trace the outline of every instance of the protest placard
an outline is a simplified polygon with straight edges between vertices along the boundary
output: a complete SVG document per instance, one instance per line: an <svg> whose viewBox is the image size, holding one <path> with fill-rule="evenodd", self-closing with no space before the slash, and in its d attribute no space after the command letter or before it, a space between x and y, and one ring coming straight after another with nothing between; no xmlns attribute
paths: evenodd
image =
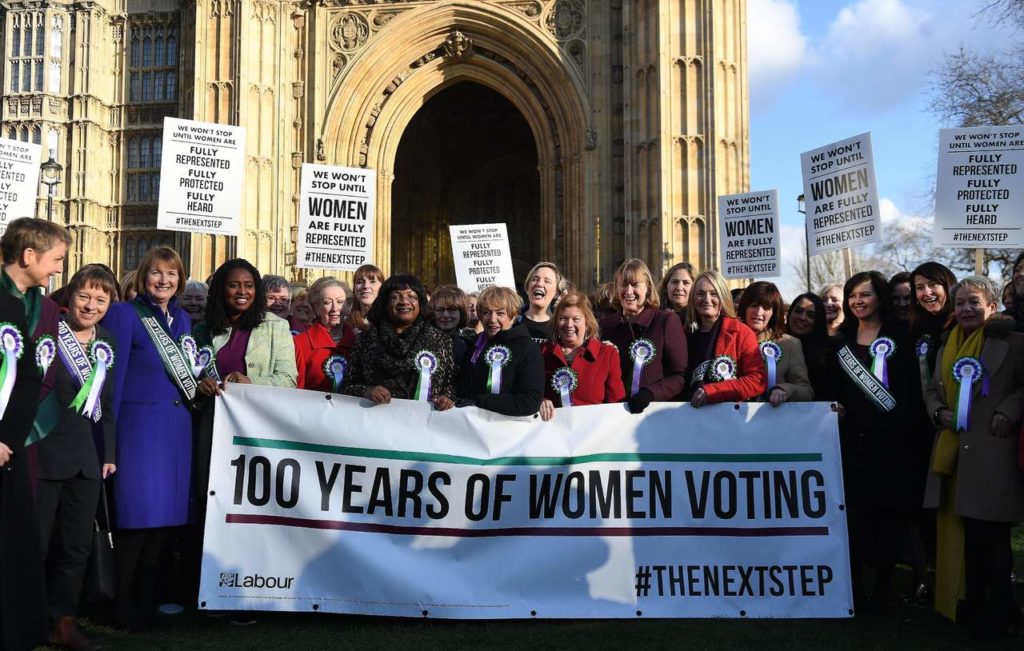
<svg viewBox="0 0 1024 651"><path fill-rule="evenodd" d="M297 266L301 268L315 268L351 271L372 262L373 257L376 186L376 170L304 163L302 167L297 254Z"/></svg>
<svg viewBox="0 0 1024 651"><path fill-rule="evenodd" d="M988 246L1004 248L1024 248L1024 140L1024 127L975 127L940 130L935 212L934 247L984 248Z"/></svg>
<svg viewBox="0 0 1024 651"><path fill-rule="evenodd" d="M157 227L166 230L238 236L241 228L241 200L244 177L245 129L237 126L200 122L164 117L159 201Z"/></svg>
<svg viewBox="0 0 1024 651"><path fill-rule="evenodd" d="M4 233L10 221L22 217L35 217L36 202L38 191L41 157L41 145L0 138L0 236Z"/></svg>
<svg viewBox="0 0 1024 651"><path fill-rule="evenodd" d="M506 225L502 223L498 224L463 225L449 226L457 281L458 286L467 292L478 292L493 285L515 288L515 282Z"/></svg>
<svg viewBox="0 0 1024 651"><path fill-rule="evenodd" d="M777 212L778 206L777 190L719 196L718 203L721 261L721 268L724 278L731 279L758 277L773 277L781 275L780 243Z"/></svg>
<svg viewBox="0 0 1024 651"><path fill-rule="evenodd" d="M811 255L879 241L881 225L870 133L865 133L801 154L801 159L806 212L808 248Z"/></svg>
<svg viewBox="0 0 1024 651"><path fill-rule="evenodd" d="M216 403L199 601L200 609L347 613L431 618L850 617L853 610L837 418L827 403L790 403L778 410L765 403L721 404L694 409L686 404L654 403L642 414L631 414L619 404L558 408L552 420L503 418L472 406L438 413L428 401L397 400L367 410L358 398L274 387L234 385Z"/></svg>

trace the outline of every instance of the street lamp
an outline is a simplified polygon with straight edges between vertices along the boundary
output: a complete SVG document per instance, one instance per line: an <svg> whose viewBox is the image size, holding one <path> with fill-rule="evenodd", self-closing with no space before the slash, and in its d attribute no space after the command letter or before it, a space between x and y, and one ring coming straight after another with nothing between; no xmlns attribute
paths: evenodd
<svg viewBox="0 0 1024 651"><path fill-rule="evenodd" d="M805 267L808 293L812 292L812 287L810 256L808 237L808 229L804 194L800 194L797 199L798 212L804 215L805 221Z"/></svg>
<svg viewBox="0 0 1024 651"><path fill-rule="evenodd" d="M54 158L55 150L50 149L50 156L48 160L41 164L41 182L48 187L47 198L47 220L52 222L52 205L56 187L59 183L63 168Z"/></svg>

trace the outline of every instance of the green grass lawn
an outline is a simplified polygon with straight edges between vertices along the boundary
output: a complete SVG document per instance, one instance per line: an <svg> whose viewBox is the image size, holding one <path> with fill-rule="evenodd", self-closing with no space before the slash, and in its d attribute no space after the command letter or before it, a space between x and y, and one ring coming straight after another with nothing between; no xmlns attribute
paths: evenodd
<svg viewBox="0 0 1024 651"><path fill-rule="evenodd" d="M391 649L468 648L650 648L829 649L1001 649L1024 650L1024 635L1007 637L998 642L982 645L972 643L965 629L952 624L924 605L899 605L887 616L863 616L848 620L593 620L465 622L308 614L256 614L257 624L237 627L225 617L212 617L205 613L192 612L168 618L158 630L143 634L131 634L86 622L85 629L108 649L256 649L384 648ZM1014 540L1016 574L1024 578L1024 528L1018 528ZM1024 603L1024 584L1017 584L1018 602ZM906 585L909 574L900 575Z"/></svg>

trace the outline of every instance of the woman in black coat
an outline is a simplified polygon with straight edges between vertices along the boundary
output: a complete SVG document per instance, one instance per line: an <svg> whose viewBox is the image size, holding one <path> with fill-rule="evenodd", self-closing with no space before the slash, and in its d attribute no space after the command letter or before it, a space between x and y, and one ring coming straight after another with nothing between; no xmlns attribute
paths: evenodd
<svg viewBox="0 0 1024 651"><path fill-rule="evenodd" d="M920 458L923 433L912 425L924 410L912 340L907 330L891 318L887 279L876 271L857 273L845 283L843 300L844 320L836 340L838 370L835 374L844 474L850 529L851 565L856 599L860 599L862 563L876 568L874 588L866 608L883 613L889 606L891 581L903 534L922 503L928 458Z"/></svg>
<svg viewBox="0 0 1024 651"><path fill-rule="evenodd" d="M538 412L544 395L544 363L540 350L524 325L513 322L521 307L521 299L512 289L501 287L489 287L480 294L477 301L477 312L485 330L478 336L473 349L461 366L458 389L460 404L469 404L507 416L529 416Z"/></svg>
<svg viewBox="0 0 1024 651"><path fill-rule="evenodd" d="M350 356L340 393L368 399L378 404L388 404L393 398L430 400L439 411L454 407L454 386L455 364L451 337L431 325L425 290L419 280L410 275L397 275L386 279L368 313L369 323L367 330L359 336Z"/></svg>
<svg viewBox="0 0 1024 651"><path fill-rule="evenodd" d="M110 272L91 264L75 274L67 286L68 311L64 320L59 323L52 364L56 365L54 390L61 418L52 431L38 443L39 469L36 504L44 555L49 551L47 567L49 612L52 629L51 641L73 648L89 648L93 646L77 627L74 620L93 540L93 524L100 496L101 481L115 472L115 416L113 406L113 381L108 380L107 368L116 363L113 334L98 324L117 297L117 282ZM96 449L97 438L102 442L102 453Z"/></svg>
<svg viewBox="0 0 1024 651"><path fill-rule="evenodd" d="M11 326L18 331L24 347L16 364L16 379L7 405L0 413L0 649L31 649L46 642L47 621L43 563L38 537L30 533L38 530L24 445L36 414L41 378L35 362L35 350L27 334L24 302L0 291L0 324Z"/></svg>

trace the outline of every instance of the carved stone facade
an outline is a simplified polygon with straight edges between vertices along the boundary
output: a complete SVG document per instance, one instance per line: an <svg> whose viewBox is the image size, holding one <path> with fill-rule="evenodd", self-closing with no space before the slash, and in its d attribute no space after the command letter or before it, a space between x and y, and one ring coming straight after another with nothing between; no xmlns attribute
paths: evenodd
<svg viewBox="0 0 1024 651"><path fill-rule="evenodd" d="M304 281L319 273L293 269L300 168L303 161L367 167L378 170L375 261L386 271L414 271L430 282L453 280L426 262L446 253L448 210L480 222L507 221L516 241L533 238L527 255L557 261L581 287L606 279L624 257L644 257L656 273L683 259L707 269L718 261L716 196L748 190L748 115L744 0L102 0L91 2L8 0L1 6L3 103L0 124L4 136L43 140L64 167L53 216L73 229L76 241L69 267L102 260L120 272L132 268L148 245L169 242L184 252L193 276L202 278L228 257L245 256L261 269ZM159 232L155 226L161 124L166 115L245 126L247 132L246 185L242 203L243 233L240 239ZM486 121L488 115L522 123L491 137L484 121L466 131L490 143L485 151L429 131L434 122L456 130L455 109L462 120ZM436 169L450 171L431 177L452 185L431 194L430 207L394 193L418 191L405 177L396 183L395 170ZM529 201L518 201L507 192L483 192L488 168L525 184ZM417 250L405 225L429 222L433 249ZM473 183L459 183L460 169L473 173ZM478 192L468 204L451 195ZM25 50L26 25L32 25L32 44ZM428 150L461 160L430 159ZM434 143L428 149L402 145L406 142ZM488 89L467 92L465 83ZM481 108L455 104L477 101Z"/></svg>

